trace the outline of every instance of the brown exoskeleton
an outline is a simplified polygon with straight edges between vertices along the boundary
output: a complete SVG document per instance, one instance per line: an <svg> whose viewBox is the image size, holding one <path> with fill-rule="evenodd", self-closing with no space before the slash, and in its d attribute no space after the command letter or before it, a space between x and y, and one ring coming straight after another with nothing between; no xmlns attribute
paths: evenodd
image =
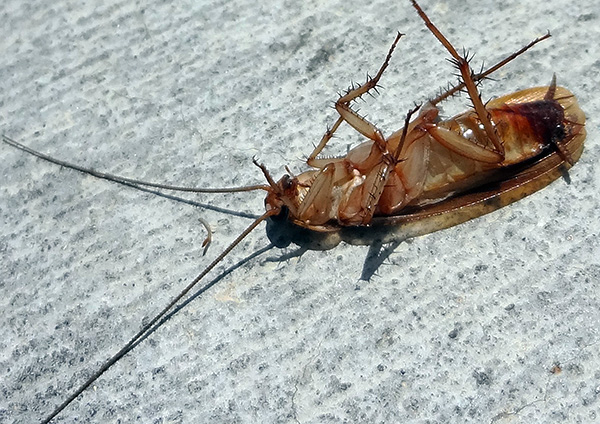
<svg viewBox="0 0 600 424"><path fill-rule="evenodd" d="M335 104L339 117L306 161L313 169L295 176L285 175L276 183L264 166L259 165L269 184L231 189L189 189L145 182L100 173L56 160L27 148L6 137L5 142L56 163L117 182L199 192L267 191L266 212L252 224L166 307L74 393L45 419L47 423L96 380L105 371L127 353L207 274L247 235L267 218L281 215L297 226L329 234L335 239L346 228L372 229L377 226L386 228L390 236L420 234L450 226L506 205L546 185L558 177L580 157L585 137L585 117L572 93L556 84L555 77L549 86L527 89L483 103L477 87L479 82L549 35L537 39L484 72L473 73L466 55L461 57L414 0L413 5L429 29L448 51L460 73L461 83L407 113L403 128L386 137L380 129L356 113L351 106L355 99L375 89L401 36L396 37L383 64L374 78L346 93ZM343 157L322 159L317 157L344 121L368 139ZM474 109L446 120L439 119L438 103L461 91L467 92Z"/></svg>
<svg viewBox="0 0 600 424"><path fill-rule="evenodd" d="M286 175L275 185L271 183L266 201L267 209L278 212L284 206L289 212L289 219L297 225L319 231L334 231L341 226L369 225L378 217L401 216L408 207L426 212L432 204L443 205L450 197L455 204L462 194L485 183L501 181L516 177L515 169L536 158L550 162L549 158L554 152L560 162L571 166L580 156L585 136L585 117L571 92L556 85L555 76L549 86L529 89L498 98L483 105L475 82L491 72L475 75L470 67L468 58L460 56L451 44L433 24L414 0L413 5L430 30L448 51L462 78L460 89L466 90L474 109L440 122L437 104L457 90L444 93L421 107L418 117L410 123L410 117L418 108L409 112L404 127L385 138L382 131L352 110L349 103L376 87L402 34L397 36L384 63L376 75L361 86L351 90L336 102L335 107L340 116L309 157L307 163L315 169L293 177ZM322 159L317 157L339 126L344 121L370 140L352 149L345 157ZM531 184L537 178L527 170ZM529 47L547 37L542 37L524 48Z"/></svg>

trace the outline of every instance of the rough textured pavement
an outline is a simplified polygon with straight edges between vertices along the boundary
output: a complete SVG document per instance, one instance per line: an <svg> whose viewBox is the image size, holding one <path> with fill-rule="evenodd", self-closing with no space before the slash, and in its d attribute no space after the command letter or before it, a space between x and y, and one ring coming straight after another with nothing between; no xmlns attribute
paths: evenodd
<svg viewBox="0 0 600 424"><path fill-rule="evenodd" d="M554 36L508 66L483 85L483 99L550 82L552 75L577 95L588 118L586 150L570 176L513 205L454 228L382 248L343 244L325 251L271 248L263 225L243 243L206 280L222 276L217 285L194 300L94 384L55 420L62 423L254 423L591 423L600 420L600 329L599 162L600 1L431 1L421 4L451 41L476 53L473 65L490 64L549 30ZM330 106L339 91L378 69L397 30L405 34L382 81L383 91L360 107L387 134L400 127L406 110L455 78L445 52L425 28L408 1L271 1L260 7L247 0L203 2L65 2L5 0L0 4L0 131L48 154L97 169L148 180L200 186L224 186L263 182L251 159L255 155L278 177L288 164L295 173L305 169L302 160L336 117ZM263 208L262 194L182 196L203 205L196 207L109 183L41 161L2 144L0 167L0 422L34 423L43 418L210 262ZM361 138L345 129L327 153L342 153ZM214 244L203 258L201 216L215 229ZM469 101L462 97L444 105L446 115L464 109Z"/></svg>

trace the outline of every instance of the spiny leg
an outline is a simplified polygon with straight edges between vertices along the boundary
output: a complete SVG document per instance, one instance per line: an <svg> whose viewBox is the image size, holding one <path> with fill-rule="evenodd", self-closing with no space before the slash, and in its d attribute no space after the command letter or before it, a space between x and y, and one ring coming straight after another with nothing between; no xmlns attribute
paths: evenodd
<svg viewBox="0 0 600 424"><path fill-rule="evenodd" d="M517 51L509 55L491 67L477 74L472 75L473 82L478 82L484 79L511 61L525 52L538 43L551 37L551 34L549 33L535 39L528 44ZM454 95L465 88L465 82L460 82L460 83L442 92L437 96L429 101L434 106Z"/></svg>
<svg viewBox="0 0 600 424"><path fill-rule="evenodd" d="M410 120L413 114L417 112L421 108L421 104L417 104L413 109L409 110L405 119L404 125L401 136L400 140L393 154L393 159L397 164L400 160L400 154L404 146L405 141L408 133L408 129L410 124Z"/></svg>
<svg viewBox="0 0 600 424"><path fill-rule="evenodd" d="M407 135L411 117L422 106L418 105L407 112L401 137L397 147L393 153L388 152L383 155L381 163L374 168L374 178L367 177L367 185L369 179L372 179L371 185L365 193L365 197L363 200L363 211L365 212L362 223L364 225L368 224L372 219L389 178L391 172L402 159L399 158Z"/></svg>
<svg viewBox="0 0 600 424"><path fill-rule="evenodd" d="M364 84L360 86L355 89L350 90L347 94L341 97L338 101L338 103L347 103L365 94L369 91L377 86L378 82L388 65L396 46L400 39L404 34L398 32L395 39L392 44L389 50L385 60L376 75L372 78L367 78L367 80Z"/></svg>
<svg viewBox="0 0 600 424"><path fill-rule="evenodd" d="M441 32L431 21L415 0L411 0L413 5L428 28L449 52L453 59L454 63L460 71L463 81L478 117L484 127L486 134L494 146L495 152L499 154L500 161L504 159L504 148L492 123L489 115L481 99L475 82L473 78L473 73L469 64L468 58L460 56L453 46Z"/></svg>
<svg viewBox="0 0 600 424"><path fill-rule="evenodd" d="M393 52L398 42L403 34L398 33L388 52L384 62L377 73L373 78L367 77L367 81L358 87L350 89L345 95L340 97L335 103L335 107L340 116L331 128L326 131L319 143L307 159L307 165L320 168L317 157L332 137L343 121L346 121L359 132L377 143L385 144L385 141L380 131L372 124L352 110L349 106L350 102L376 88L379 81L383 73L389 64Z"/></svg>
<svg viewBox="0 0 600 424"><path fill-rule="evenodd" d="M353 225L365 225L370 222L376 210L380 198L388 182L390 174L396 165L400 161L399 156L406 138L411 117L421 107L418 105L407 113L403 131L397 147L393 153L387 152L382 154L380 162L367 174L358 198L360 208L356 214L350 212L347 223ZM331 195L333 186L341 186L353 179L355 175L347 172L345 167L339 164L330 162L319 171L319 177L314 180L298 209L297 216L301 218L306 214L317 218L324 217L328 219L331 211ZM343 221L342 211L338 210L340 214L337 218Z"/></svg>

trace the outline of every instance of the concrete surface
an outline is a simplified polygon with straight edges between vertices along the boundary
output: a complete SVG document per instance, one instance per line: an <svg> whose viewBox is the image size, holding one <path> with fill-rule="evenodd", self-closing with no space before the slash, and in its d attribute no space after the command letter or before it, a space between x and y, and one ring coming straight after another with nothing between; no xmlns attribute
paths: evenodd
<svg viewBox="0 0 600 424"><path fill-rule="evenodd" d="M271 250L239 266L191 303L109 371L59 416L56 422L133 423L393 423L588 423L600 421L600 334L599 161L600 1L429 1L421 4L455 45L475 51L474 64L492 63L550 29L553 37L497 73L483 88L484 99L548 82L553 74L577 95L588 118L587 150L570 173L571 185L562 180L512 206L454 228L400 243L380 266L368 246L340 245L328 251L306 251L298 258L295 246ZM1 132L49 154L96 169L149 180L204 186L238 185L263 181L250 159L255 155L276 175L304 169L302 160L336 117L330 106L338 91L378 69L397 30L406 33L382 82L384 90L360 108L388 134L401 126L405 111L454 78L443 50L424 27L408 1L270 1L261 6L246 0L203 2L66 2L4 0L0 6L0 108ZM38 423L221 251L251 220L233 212L262 213L262 194L183 196L230 212L179 203L63 169L2 144L0 168L0 288L0 422ZM208 281L270 244L262 225L210 275ZM215 240L206 257L201 256L202 216L215 229ZM342 153L361 138L348 129L332 144ZM463 97L445 105L447 114L462 110L468 102ZM360 278L369 267L376 272L368 282Z"/></svg>

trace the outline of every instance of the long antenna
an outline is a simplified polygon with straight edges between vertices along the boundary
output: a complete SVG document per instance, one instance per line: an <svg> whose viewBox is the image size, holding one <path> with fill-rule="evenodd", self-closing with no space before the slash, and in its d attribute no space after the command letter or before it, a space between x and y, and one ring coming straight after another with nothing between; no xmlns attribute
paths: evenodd
<svg viewBox="0 0 600 424"><path fill-rule="evenodd" d="M49 162L103 179L119 183L123 183L146 186L155 188L185 192L208 193L224 193L243 192L257 190L262 190L269 191L270 187L265 185L255 185L238 187L218 188L200 188L180 186L149 182L97 171L93 169L84 167L55 158L30 148L12 139L5 135L1 135L4 142L16 148Z"/></svg>
<svg viewBox="0 0 600 424"><path fill-rule="evenodd" d="M160 320L204 277L226 256L251 232L262 222L270 217L279 213L277 209L271 209L258 218L249 226L219 255L162 310L135 335L116 353L102 364L103 365L49 415L41 423L47 424L61 412L92 384L106 371L134 348L145 335L150 332L155 324ZM203 287L203 291L209 288L216 283L216 280Z"/></svg>
<svg viewBox="0 0 600 424"><path fill-rule="evenodd" d="M95 177L131 187L143 190L140 186L184 192L207 193L222 193L245 192L256 190L263 190L268 191L272 188L268 185L255 185L238 187L220 188L197 188L178 186L144 181L102 172L58 159L35 150L5 135L2 135L2 140L9 145L39 158L45 161L56 164L60 166L78 171ZM203 255L205 255L212 240L212 231L207 221L202 218L198 218L200 222L206 230L207 234L202 244L203 249Z"/></svg>

